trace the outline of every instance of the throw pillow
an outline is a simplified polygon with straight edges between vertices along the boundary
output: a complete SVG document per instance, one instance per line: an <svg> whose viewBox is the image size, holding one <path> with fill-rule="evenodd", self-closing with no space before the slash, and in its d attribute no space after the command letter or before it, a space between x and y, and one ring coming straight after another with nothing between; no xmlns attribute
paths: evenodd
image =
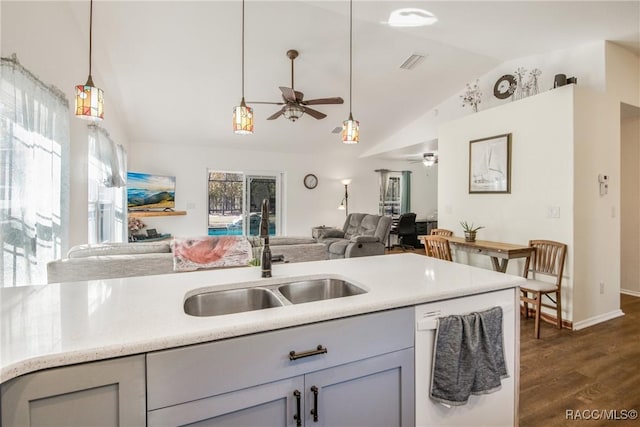
<svg viewBox="0 0 640 427"><path fill-rule="evenodd" d="M192 271L201 269L241 266L247 266L253 256L252 251L252 247L245 237L241 236L209 236L198 238L174 238L173 245L173 251L174 271Z"/></svg>

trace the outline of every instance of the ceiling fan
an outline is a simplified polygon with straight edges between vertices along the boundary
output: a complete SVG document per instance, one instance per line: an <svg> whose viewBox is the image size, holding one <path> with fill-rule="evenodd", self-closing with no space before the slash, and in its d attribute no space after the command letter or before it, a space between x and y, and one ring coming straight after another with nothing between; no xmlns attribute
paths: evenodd
<svg viewBox="0 0 640 427"><path fill-rule="evenodd" d="M282 93L283 102L248 102L248 104L265 104L284 105L281 109L266 119L273 120L282 116L294 122L301 117L305 113L317 119L322 119L326 117L326 114L308 107L309 105L332 104L343 104L344 100L340 97L325 98L308 100L304 100L304 93L294 90L294 61L299 55L298 50L287 50L287 56L291 61L291 87L278 87Z"/></svg>
<svg viewBox="0 0 640 427"><path fill-rule="evenodd" d="M421 159L412 160L409 162L414 163L418 163L420 162L424 164L424 166L429 167L433 166L433 165L438 163L438 157L437 153L432 152L430 153L425 153L423 154Z"/></svg>

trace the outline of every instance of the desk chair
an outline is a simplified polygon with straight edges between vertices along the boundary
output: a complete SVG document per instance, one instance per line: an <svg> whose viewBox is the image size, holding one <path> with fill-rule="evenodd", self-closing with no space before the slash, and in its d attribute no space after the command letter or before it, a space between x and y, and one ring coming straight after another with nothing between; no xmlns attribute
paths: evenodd
<svg viewBox="0 0 640 427"><path fill-rule="evenodd" d="M403 250L409 248L414 249L417 243L416 213L405 213L400 216L396 230L398 237L398 244Z"/></svg>
<svg viewBox="0 0 640 427"><path fill-rule="evenodd" d="M447 237L453 236L453 232L451 230L435 228L430 231L430 235L446 236Z"/></svg>
<svg viewBox="0 0 640 427"><path fill-rule="evenodd" d="M521 286L521 300L524 305L525 318L529 317L528 304L533 304L535 312L535 323L534 334L537 340L540 336L540 320L542 307L548 307L556 310L556 324L558 329L562 329L561 291L562 276L567 249L567 245L559 242L544 240L529 240L529 246L535 248L533 255L526 259L523 277L527 278L527 283ZM553 278L554 282L536 280L536 273ZM528 274L530 270L533 274L533 278L529 279ZM550 302L542 302L545 295Z"/></svg>
<svg viewBox="0 0 640 427"><path fill-rule="evenodd" d="M422 237L424 243L427 256L449 261L452 261L452 257L451 252L449 241L445 238L441 236L435 235L430 235Z"/></svg>

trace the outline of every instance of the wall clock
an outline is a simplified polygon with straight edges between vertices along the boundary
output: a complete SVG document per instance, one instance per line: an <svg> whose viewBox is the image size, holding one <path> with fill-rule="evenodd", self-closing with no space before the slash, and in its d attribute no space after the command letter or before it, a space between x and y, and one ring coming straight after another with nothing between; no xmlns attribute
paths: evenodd
<svg viewBox="0 0 640 427"><path fill-rule="evenodd" d="M317 186L318 182L318 181L317 177L313 174L307 174L304 178L303 180L305 187L309 189L313 189Z"/></svg>
<svg viewBox="0 0 640 427"><path fill-rule="evenodd" d="M494 86L494 96L499 99L506 99L510 97L514 92L516 88L517 84L514 76L508 74L504 75L497 80Z"/></svg>

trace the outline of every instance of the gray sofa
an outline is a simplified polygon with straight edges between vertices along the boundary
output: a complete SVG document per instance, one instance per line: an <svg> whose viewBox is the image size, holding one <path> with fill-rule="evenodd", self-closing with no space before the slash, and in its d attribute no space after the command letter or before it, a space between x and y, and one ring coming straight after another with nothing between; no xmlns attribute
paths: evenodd
<svg viewBox="0 0 640 427"><path fill-rule="evenodd" d="M174 273L173 260L170 241L130 243L114 243L94 245L78 245L70 249L66 258L49 262L47 266L47 282L51 283L88 280L94 280ZM323 260L328 258L325 245L317 242L313 238L299 237L271 237L270 242L272 256L283 256L285 262L295 262ZM253 247L254 257L260 258L262 244L260 238L248 238Z"/></svg>
<svg viewBox="0 0 640 427"><path fill-rule="evenodd" d="M353 213L348 215L342 229L330 228L325 228L318 231L318 241L326 245L327 255L327 259L334 259L358 257L376 255L383 255L385 252L385 244L390 232L392 221L391 217L360 213Z"/></svg>

